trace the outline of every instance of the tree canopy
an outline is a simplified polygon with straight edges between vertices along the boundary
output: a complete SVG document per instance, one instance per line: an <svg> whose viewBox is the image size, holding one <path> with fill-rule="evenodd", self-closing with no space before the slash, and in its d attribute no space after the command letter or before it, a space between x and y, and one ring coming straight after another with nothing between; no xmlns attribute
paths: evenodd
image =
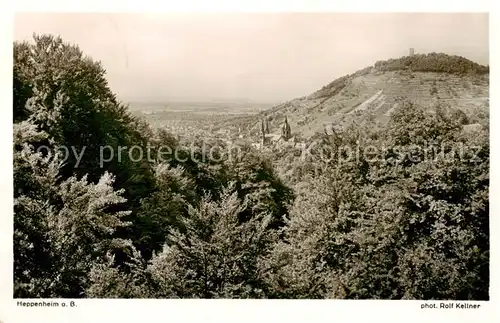
<svg viewBox="0 0 500 323"><path fill-rule="evenodd" d="M481 125L473 132L464 130L472 117L453 107L438 106L434 115L428 109L406 101L399 105L385 126L353 125L340 132L318 134L307 141L308 157L303 159L295 145L267 155L249 145L239 145L236 157L225 154L233 147L219 138L181 138L163 129L156 129L131 113L109 88L104 68L74 45L50 35L35 35L32 42L14 43L13 91L14 235L14 297L183 298L309 298L384 299L448 299L489 300L489 130ZM488 69L459 57L429 54L375 63L375 68L386 70L397 68L448 73L487 73ZM176 151L178 157L166 161L159 157L161 145ZM130 153L116 154L122 147L151 152L152 159ZM327 88L330 94L340 90L349 77L338 79Z"/></svg>

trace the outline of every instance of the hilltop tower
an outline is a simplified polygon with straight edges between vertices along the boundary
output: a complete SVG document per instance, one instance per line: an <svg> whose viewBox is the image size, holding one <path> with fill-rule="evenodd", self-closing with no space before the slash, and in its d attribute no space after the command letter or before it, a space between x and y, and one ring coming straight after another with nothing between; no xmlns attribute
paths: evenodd
<svg viewBox="0 0 500 323"><path fill-rule="evenodd" d="M415 53L414 48L410 48L409 51L409 56L413 56Z"/></svg>

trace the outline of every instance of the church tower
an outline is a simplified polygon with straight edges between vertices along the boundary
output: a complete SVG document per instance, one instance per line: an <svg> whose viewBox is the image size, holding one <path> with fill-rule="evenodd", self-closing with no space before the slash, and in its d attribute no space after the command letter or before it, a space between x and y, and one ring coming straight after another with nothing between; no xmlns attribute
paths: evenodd
<svg viewBox="0 0 500 323"><path fill-rule="evenodd" d="M291 138L291 129L288 123L287 118L285 115L285 120L283 125L282 128L282 136L285 141L286 141Z"/></svg>

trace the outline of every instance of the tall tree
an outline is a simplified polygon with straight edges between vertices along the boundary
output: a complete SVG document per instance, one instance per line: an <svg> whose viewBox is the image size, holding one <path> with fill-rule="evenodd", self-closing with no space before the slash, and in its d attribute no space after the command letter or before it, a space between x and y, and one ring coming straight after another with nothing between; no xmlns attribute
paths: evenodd
<svg viewBox="0 0 500 323"><path fill-rule="evenodd" d="M62 179L59 174L61 162L59 155L44 155L36 152L29 142L43 139L48 134L37 130L35 125L26 121L14 125L14 180L16 191L14 197L14 297L83 297L89 282L88 278L92 264L97 263L107 252L120 249L129 243L114 237L114 232L127 224L122 219L128 212L109 212L109 207L125 201L120 191L116 192L112 187L114 178L108 173L104 174L97 183L89 183L85 175L81 180L74 177Z"/></svg>

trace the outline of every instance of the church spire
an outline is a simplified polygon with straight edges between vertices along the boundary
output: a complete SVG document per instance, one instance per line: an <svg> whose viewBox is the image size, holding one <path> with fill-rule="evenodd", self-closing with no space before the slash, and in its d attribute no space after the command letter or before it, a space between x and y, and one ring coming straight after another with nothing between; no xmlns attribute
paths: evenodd
<svg viewBox="0 0 500 323"><path fill-rule="evenodd" d="M291 138L291 129L288 123L287 117L285 115L285 120L283 125L282 128L282 136L285 141L286 141Z"/></svg>

